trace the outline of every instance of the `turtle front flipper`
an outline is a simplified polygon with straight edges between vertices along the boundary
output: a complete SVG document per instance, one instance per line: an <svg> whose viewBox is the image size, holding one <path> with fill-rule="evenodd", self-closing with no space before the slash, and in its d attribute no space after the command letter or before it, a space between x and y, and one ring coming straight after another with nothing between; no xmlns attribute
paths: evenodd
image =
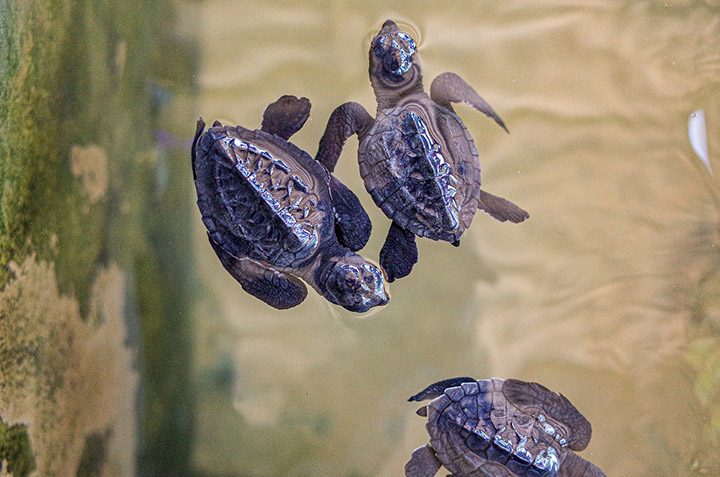
<svg viewBox="0 0 720 477"><path fill-rule="evenodd" d="M394 221L389 230L384 244L380 252L380 264L385 270L388 278L388 282L392 282L396 279L405 277L410 273L414 265L418 260L418 251L416 243L415 235L411 232L402 228Z"/></svg>
<svg viewBox="0 0 720 477"><path fill-rule="evenodd" d="M277 309L287 309L298 305L307 297L307 290L305 286L299 279L270 268L248 259L238 259L226 251L211 238L208 233L208 238L212 247L226 270L239 282L245 291Z"/></svg>
<svg viewBox="0 0 720 477"><path fill-rule="evenodd" d="M275 102L267 106L264 112L261 130L280 137L287 141L295 132L301 129L309 116L311 107L310 101L304 97L300 98L290 95L284 95Z"/></svg>
<svg viewBox="0 0 720 477"><path fill-rule="evenodd" d="M407 401L421 401L431 399L441 396L445 390L450 387L455 387L467 382L475 382L476 380L470 377L457 377L455 378L451 378L439 381L430 385L418 393L410 397Z"/></svg>
<svg viewBox="0 0 720 477"><path fill-rule="evenodd" d="M479 209L484 211L500 222L509 221L515 223L519 223L530 217L529 214L523 209L506 199L494 195L481 190L480 193L480 200L478 206Z"/></svg>
<svg viewBox="0 0 720 477"><path fill-rule="evenodd" d="M329 119L324 133L320 141L318 151L315 158L329 171L333 172L339 157L346 141L351 135L356 134L361 138L367 131L373 122L373 118L369 114L362 105L354 102L348 102L339 106L334 110Z"/></svg>
<svg viewBox="0 0 720 477"><path fill-rule="evenodd" d="M442 464L436 456L434 451L430 445L427 444L414 450L410 460L405 466L405 477L433 477L437 472L441 468Z"/></svg>
<svg viewBox="0 0 720 477"><path fill-rule="evenodd" d="M464 102L474 108L491 118L507 132L509 132L503 121L488 103L469 85L457 74L447 72L440 75L434 79L431 85L431 98L437 103L445 107L450 107L452 103Z"/></svg>
<svg viewBox="0 0 720 477"><path fill-rule="evenodd" d="M329 183L330 194L335 212L335 229L339 242L353 251L357 251L363 248L369 239L372 228L371 222L367 214L356 195L336 178L331 175Z"/></svg>
<svg viewBox="0 0 720 477"><path fill-rule="evenodd" d="M544 422L549 418L564 428L567 444L572 449L577 451L582 450L587 446L591 438L592 430L590 422L563 396L555 393L540 384L532 382L526 382L514 379L506 379L502 391L508 401L523 411L536 417L539 421ZM560 430L552 429L553 434Z"/></svg>

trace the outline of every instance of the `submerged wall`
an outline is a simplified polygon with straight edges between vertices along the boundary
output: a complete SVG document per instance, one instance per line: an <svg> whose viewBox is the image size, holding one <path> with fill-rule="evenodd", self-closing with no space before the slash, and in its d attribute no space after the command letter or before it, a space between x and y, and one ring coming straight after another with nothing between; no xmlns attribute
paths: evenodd
<svg viewBox="0 0 720 477"><path fill-rule="evenodd" d="M186 136L193 134L192 122L185 122L191 102L191 75L196 63L193 47L178 30L177 2L56 1L0 2L0 473L50 475L113 475L183 473L192 431L187 314L193 270L184 229L192 202Z"/></svg>

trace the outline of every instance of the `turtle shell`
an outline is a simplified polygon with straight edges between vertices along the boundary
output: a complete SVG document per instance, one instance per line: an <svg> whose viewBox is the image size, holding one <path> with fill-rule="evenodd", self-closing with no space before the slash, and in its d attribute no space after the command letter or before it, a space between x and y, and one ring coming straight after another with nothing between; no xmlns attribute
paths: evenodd
<svg viewBox="0 0 720 477"><path fill-rule="evenodd" d="M198 203L204 222L213 240L237 258L247 257L280 267L296 267L314 254L332 226L332 207L327 185L328 175L324 168L299 148L277 136L257 130L252 131L241 127L210 127L198 140L195 168Z"/></svg>
<svg viewBox="0 0 720 477"><path fill-rule="evenodd" d="M490 380L479 380L447 388L445 392L427 405L427 429L430 436L430 443L442 464L454 474L466 476L539 476L552 477L563 474L560 469L566 453L573 453L566 447L570 438L570 431L538 407L531 408L519 407L508 399L505 380L494 378Z"/></svg>
<svg viewBox="0 0 720 477"><path fill-rule="evenodd" d="M421 98L414 97L399 103L394 107L379 111L374 124L359 146L360 171L368 191L377 205L397 224L421 237L456 242L471 222L477 208L480 194L480 168L477 150L469 133L458 116L451 111L434 103L424 92Z"/></svg>

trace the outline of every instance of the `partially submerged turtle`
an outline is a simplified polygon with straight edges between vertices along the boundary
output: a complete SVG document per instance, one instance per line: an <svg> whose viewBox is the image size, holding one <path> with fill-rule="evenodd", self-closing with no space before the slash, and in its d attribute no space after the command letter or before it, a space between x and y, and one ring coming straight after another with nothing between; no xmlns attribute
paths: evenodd
<svg viewBox="0 0 720 477"><path fill-rule="evenodd" d="M247 292L276 308L285 309L298 305L306 298L307 290L300 277L328 300L357 313L388 302L383 271L354 252L365 246L371 231L370 220L355 195L308 154L286 140L307 121L310 110L309 99L284 96L266 108L260 130L224 126L217 121L204 133L205 122L199 119L192 149L192 161L199 206L211 245L225 268Z"/></svg>
<svg viewBox="0 0 720 477"><path fill-rule="evenodd" d="M434 384L408 399L412 401L433 400L416 413L427 418L426 428L430 437L430 444L417 448L405 468L406 477L433 477L442 465L455 476L479 477L520 476L569 476L600 477L605 475L600 469L573 452L583 450L589 443L592 431L590 423L564 396L556 394L539 384L510 379L476 380L466 377L443 380Z"/></svg>
<svg viewBox="0 0 720 477"><path fill-rule="evenodd" d="M415 236L447 241L457 246L462 234L470 225L476 210L480 208L499 221L523 222L529 215L516 205L481 189L478 153L471 136L460 118L454 113L451 102L464 102L492 118L506 130L504 123L491 107L458 74L444 73L433 80L429 97L423 88L420 64L413 39L388 19L372 42L370 50L370 77L377 101L377 114L374 120L360 104L352 102L343 104L331 114L316 157L332 173L347 138L355 133L359 138L358 154L360 169L366 188L375 202L393 222L380 255L380 263L386 271L389 281L406 276L418 259Z"/></svg>

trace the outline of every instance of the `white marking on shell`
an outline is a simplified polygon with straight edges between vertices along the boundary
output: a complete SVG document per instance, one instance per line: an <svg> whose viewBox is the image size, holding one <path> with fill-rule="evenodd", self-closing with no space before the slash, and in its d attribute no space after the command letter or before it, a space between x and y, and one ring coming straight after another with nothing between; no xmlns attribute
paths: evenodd
<svg viewBox="0 0 720 477"><path fill-rule="evenodd" d="M266 150L258 147L251 143L243 141L237 138L225 137L220 140L222 148L230 155L236 158L235 168L242 175L258 194L258 195L292 232L301 244L301 248L308 251L313 250L319 241L319 234L316 226L308 223L298 224L297 220L290 210L297 209L303 198L302 196L296 199L295 202L285 207L271 192L282 188L282 178L268 188L258 177L257 171L251 171L241 155L233 154L231 146L241 151L246 151L257 156L256 166L261 167L267 160L268 164L266 172L271 176L277 168L287 174L292 173L292 168L280 159L276 158ZM307 193L310 189L298 175L292 175L285 185L288 201L293 191L293 182L298 190ZM306 206L301 218L306 218L310 213ZM310 201L311 205L315 206L314 201Z"/></svg>
<svg viewBox="0 0 720 477"><path fill-rule="evenodd" d="M523 437L520 441L513 452L513 454L517 456L519 460L528 464L532 463L534 459L532 453L525 448L525 445L527 441L527 437Z"/></svg>
<svg viewBox="0 0 720 477"><path fill-rule="evenodd" d="M435 177L435 181L442 192L442 200L446 211L451 221L451 230L457 229L459 225L459 210L455 198L458 190L452 185L458 183L457 179L453 176L451 166L447 162L441 152L441 148L440 144L433 142L432 138L428 132L424 120L418 115L411 111L409 114L418 132L418 136L423 146L425 152L424 156L428 161L433 171Z"/></svg>

